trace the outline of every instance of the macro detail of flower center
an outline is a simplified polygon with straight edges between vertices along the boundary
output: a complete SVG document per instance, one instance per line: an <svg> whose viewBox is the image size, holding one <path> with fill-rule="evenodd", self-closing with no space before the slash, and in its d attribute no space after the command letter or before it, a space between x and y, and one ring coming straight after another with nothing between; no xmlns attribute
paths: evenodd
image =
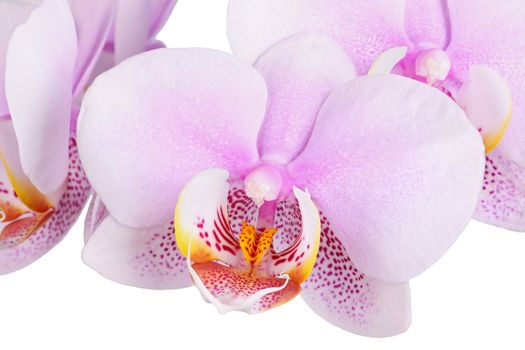
<svg viewBox="0 0 525 350"><path fill-rule="evenodd" d="M452 66L449 56L443 50L437 49L429 49L431 50L426 50L417 55L415 62L415 71L416 75L425 79L429 85L433 85L440 81L444 81L448 76Z"/></svg>
<svg viewBox="0 0 525 350"><path fill-rule="evenodd" d="M306 280L314 266L320 242L320 218L319 213L309 194L295 187L288 194L279 168L271 165L261 165L242 179L230 181L228 172L221 169L209 169L198 174L186 185L180 195L175 212L174 226L177 244L181 252L187 259L188 268L195 284L205 299L213 303L221 313L234 310L252 313L261 312L282 304L295 297L301 290L300 284ZM287 232L296 232L297 236L279 250L274 247L278 231ZM292 201L295 214L283 213L279 201ZM276 217L281 217L281 223L277 226ZM288 218L283 225L282 218L284 214Z"/></svg>
<svg viewBox="0 0 525 350"><path fill-rule="evenodd" d="M278 228L269 229L265 229L260 234L257 230L255 226L247 224L246 221L243 221L241 231L240 230L239 242L245 258L251 265L251 271L259 264L268 250L272 245L274 235L278 232Z"/></svg>

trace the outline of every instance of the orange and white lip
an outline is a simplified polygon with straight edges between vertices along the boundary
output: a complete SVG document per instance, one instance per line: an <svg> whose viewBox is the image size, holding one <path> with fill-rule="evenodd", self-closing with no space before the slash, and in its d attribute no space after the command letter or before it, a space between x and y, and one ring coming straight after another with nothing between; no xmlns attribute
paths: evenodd
<svg viewBox="0 0 525 350"><path fill-rule="evenodd" d="M301 292L300 284L306 280L313 268L319 247L320 235L320 216L308 193L296 188L292 189L299 204L302 220L302 232L290 245L287 249L277 252L273 248L273 238L278 228L257 228L256 224L243 221L239 232L233 232L228 212L229 173L221 169L211 169L199 173L186 185L181 193L175 212L175 232L178 247L187 259L188 267L195 284L205 299L215 305L219 312L238 311L257 313L273 308L290 300Z"/></svg>

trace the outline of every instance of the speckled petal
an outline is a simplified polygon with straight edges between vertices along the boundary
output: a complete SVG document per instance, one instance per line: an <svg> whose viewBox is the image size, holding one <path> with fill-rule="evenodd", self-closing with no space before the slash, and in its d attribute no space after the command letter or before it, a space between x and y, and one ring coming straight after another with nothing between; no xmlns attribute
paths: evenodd
<svg viewBox="0 0 525 350"><path fill-rule="evenodd" d="M19 145L21 161L24 171L32 182L41 192L48 194L57 190L66 179L68 167L68 150L74 70L77 54L77 41L73 16L66 0L46 0L43 4L32 12L27 22L16 29L9 44L6 60L5 90L11 116Z"/></svg>
<svg viewBox="0 0 525 350"><path fill-rule="evenodd" d="M229 185L228 181L229 175L227 171L220 169L209 169L199 173L188 182L181 192L175 210L175 232L177 244L183 255L187 257L191 245L191 262L205 262L218 260L231 265L238 265L242 258L242 254L238 240L234 235L231 228L228 215L228 201Z"/></svg>
<svg viewBox="0 0 525 350"><path fill-rule="evenodd" d="M174 234L173 222L150 228L130 228L119 223L113 218L109 216L104 219L97 227L94 233L89 237L82 254L83 261L104 277L120 283L137 287L155 289L171 289L191 286L192 282L186 266L186 260L177 247Z"/></svg>
<svg viewBox="0 0 525 350"><path fill-rule="evenodd" d="M297 186L309 189L315 202L320 205L338 233L339 237L358 269L369 276L390 283L404 282L419 274L441 257L456 239L471 218L476 206L482 181L484 164L484 147L480 136L460 107L447 96L436 89L410 79L394 75L373 75L358 78L338 89L327 99L319 114L313 134L305 151L287 167Z"/></svg>
<svg viewBox="0 0 525 350"><path fill-rule="evenodd" d="M307 192L294 188L294 197L296 198L301 220L300 224L301 228L299 235L284 249L278 251L272 248L269 272L276 276L286 274L295 282L299 284L305 281L310 274L315 263L319 247L320 237L320 219L318 209ZM294 221L291 227L297 227Z"/></svg>
<svg viewBox="0 0 525 350"><path fill-rule="evenodd" d="M208 301L214 303L220 313L224 313L230 311L242 311L253 314L263 312L283 304L292 299L300 293L300 286L292 281L283 278L267 277L250 274L248 271L241 270L212 262L207 263L197 263L192 265L194 279L204 298Z"/></svg>
<svg viewBox="0 0 525 350"><path fill-rule="evenodd" d="M6 274L22 268L39 258L60 242L79 217L90 193L90 187L81 166L78 156L76 142L70 138L69 147L69 168L65 192L59 202L50 218L23 242L7 249L0 249L0 274ZM4 182L0 191L0 198L3 193L12 193L12 188Z"/></svg>
<svg viewBox="0 0 525 350"><path fill-rule="evenodd" d="M262 159L282 164L286 164L293 159L303 150L309 139L317 113L325 99L334 89L351 80L356 76L353 64L348 56L340 46L329 38L315 34L300 34L279 43L267 51L257 62L255 66L265 79L269 92L266 114L258 139L259 152Z"/></svg>
<svg viewBox="0 0 525 350"><path fill-rule="evenodd" d="M498 1L488 0L477 0L474 7L471 0L455 0L448 2L451 20L451 42L447 51L453 63L452 74L461 81L467 81L471 65L486 65L497 71L509 84L513 100L513 117L504 137L498 147L507 158L517 163L521 166L525 166L525 144L524 140L525 118L525 62L522 55L525 50L525 22L523 18L523 2L519 0Z"/></svg>
<svg viewBox="0 0 525 350"><path fill-rule="evenodd" d="M345 330L365 336L380 337L392 336L403 332L409 327L411 319L410 294L408 283L400 284L385 284L367 276L357 270L343 245L332 229L326 217L322 216L321 223L322 227L321 244L314 270L307 281L303 283L301 295L308 305L318 314L329 322Z"/></svg>
<svg viewBox="0 0 525 350"><path fill-rule="evenodd" d="M486 163L484 181L479 203L475 213L474 218L480 221L516 231L525 231L525 169L521 167L516 163L508 159L497 148L487 156Z"/></svg>
<svg viewBox="0 0 525 350"><path fill-rule="evenodd" d="M359 74L365 74L377 56L389 48L406 45L407 41L404 31L404 0L379 0L373 1L351 0L326 0L322 1L314 0L231 0L229 4L228 17L228 36L234 53L249 62L253 62L267 49L281 40L298 33L309 31L325 34L333 39L344 48L354 63Z"/></svg>
<svg viewBox="0 0 525 350"><path fill-rule="evenodd" d="M111 213L120 222L131 227L146 227L159 225L170 220L182 187L199 171L213 167L228 169L233 178L239 178L247 168L256 163L258 159L256 144L258 130L264 115L267 94L264 81L254 69L228 54L206 49L160 49L132 57L97 79L85 95L78 125L80 152L86 172L95 190Z"/></svg>

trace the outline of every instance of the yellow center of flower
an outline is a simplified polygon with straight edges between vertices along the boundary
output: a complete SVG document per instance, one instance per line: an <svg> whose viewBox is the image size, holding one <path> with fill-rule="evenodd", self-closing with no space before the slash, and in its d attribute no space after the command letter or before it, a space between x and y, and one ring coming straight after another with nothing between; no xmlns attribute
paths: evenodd
<svg viewBox="0 0 525 350"><path fill-rule="evenodd" d="M278 232L278 228L266 229L261 233L258 232L254 225L250 225L243 221L239 239L240 246L246 261L251 264L252 268L258 265L272 244L274 235Z"/></svg>

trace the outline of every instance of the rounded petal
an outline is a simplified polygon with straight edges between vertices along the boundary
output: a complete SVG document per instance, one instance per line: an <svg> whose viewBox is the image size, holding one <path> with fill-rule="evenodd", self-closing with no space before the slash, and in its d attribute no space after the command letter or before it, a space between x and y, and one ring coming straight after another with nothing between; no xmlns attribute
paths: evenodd
<svg viewBox="0 0 525 350"><path fill-rule="evenodd" d="M20 150L21 163L25 172L31 181L41 192L48 194L57 190L66 179L68 168L68 150L74 69L77 55L77 46L74 21L67 0L46 0L43 5L34 10L26 23L16 28L9 45L6 60L5 86L7 99Z"/></svg>
<svg viewBox="0 0 525 350"><path fill-rule="evenodd" d="M189 273L186 266L186 260L176 247L173 227L173 221L156 227L138 229L125 226L119 223L109 215L98 226L95 231L89 238L82 253L82 257L84 262L103 276L119 283L137 287L155 289L170 289L187 287L192 285Z"/></svg>
<svg viewBox="0 0 525 350"><path fill-rule="evenodd" d="M354 63L359 74L363 74L367 72L375 57L389 48L406 45L407 39L404 33L404 0L381 0L370 2L359 0L326 0L322 1L314 0L268 0L264 1L256 0L231 0L229 4L228 17L228 36L234 53L249 62L253 62L267 49L279 41L292 35L307 31L322 33L332 38L344 48Z"/></svg>
<svg viewBox="0 0 525 350"><path fill-rule="evenodd" d="M41 0L37 0L33 1L26 1L22 2L8 1L4 1L0 2L0 117L3 117L9 114L9 111L5 95L4 81L5 77L5 59L8 45L12 35L17 26L24 22L29 16L36 6L38 6Z"/></svg>
<svg viewBox="0 0 525 350"><path fill-rule="evenodd" d="M69 149L69 168L66 186L66 190L50 216L38 224L35 229L31 230L29 236L16 244L0 244L0 274L6 274L17 270L23 268L42 256L61 241L79 217L86 202L89 196L91 188L81 166L77 151L76 142L70 138ZM14 194L13 190L0 174L0 203L5 203L4 193L8 198ZM21 224L18 229L23 230L27 228ZM4 170L0 168L0 173ZM0 243L10 243L4 241Z"/></svg>
<svg viewBox="0 0 525 350"><path fill-rule="evenodd" d="M258 161L256 146L257 133L263 117L266 103L266 87L260 75L251 67L240 62L231 55L207 49L161 49L133 57L97 78L85 96L79 120L78 128L81 157L88 176L95 190L113 216L120 222L129 226L142 227L159 225L171 219L181 189L197 172L212 167L226 168L234 178L240 177L246 169Z"/></svg>
<svg viewBox="0 0 525 350"><path fill-rule="evenodd" d="M304 152L288 168L296 183L310 191L336 229L343 244L359 270L371 277L390 283L404 282L419 274L438 259L456 239L473 214L480 191L484 164L484 148L481 138L460 107L440 91L410 79L393 75L375 75L358 78L335 91L326 101L319 115L310 141Z"/></svg>
<svg viewBox="0 0 525 350"><path fill-rule="evenodd" d="M407 330L411 321L411 312L410 291L408 283L396 284L386 284L369 277L359 271L354 265L344 246L333 231L326 217L322 217L321 222L322 229L321 244L314 270L308 280L301 285L302 289L301 295L307 304L318 314L329 322L343 329L363 336L384 337L396 335Z"/></svg>
<svg viewBox="0 0 525 350"><path fill-rule="evenodd" d="M447 0L406 0L405 21L405 26L407 35L414 45L427 44L431 44L436 47L442 49L446 48L450 40L450 26Z"/></svg>
<svg viewBox="0 0 525 350"><path fill-rule="evenodd" d="M522 54L525 50L525 22L522 15L523 11L523 2L519 0L512 0L501 2L486 0L477 1L475 7L470 0L456 0L448 2L450 14L451 32L451 42L447 51L453 63L452 74L461 81L468 81L470 67L474 65L487 65L496 71L508 82L513 99L513 117L501 142L498 147L505 156L521 166L525 166L525 145L523 132L525 128L525 86L523 82L525 78L525 61Z"/></svg>
<svg viewBox="0 0 525 350"><path fill-rule="evenodd" d="M110 33L114 20L116 9L116 0L92 0L88 1L82 0L70 0L70 4L73 15L75 19L78 47L78 55L75 69L74 92L74 96L77 97L83 92L93 71Z"/></svg>
<svg viewBox="0 0 525 350"><path fill-rule="evenodd" d="M483 185L478 206L474 215L474 218L483 222L505 228L517 231L525 231L525 171L523 167L508 159L497 149L487 155L484 179Z"/></svg>
<svg viewBox="0 0 525 350"><path fill-rule="evenodd" d="M264 78L268 86L268 101L266 115L259 136L258 142L259 152L262 159L282 164L286 164L297 156L304 148L310 136L316 116L322 104L326 98L333 90L356 76L352 62L343 49L330 39L316 34L301 34L280 42L260 57L255 66Z"/></svg>
<svg viewBox="0 0 525 350"><path fill-rule="evenodd" d="M456 97L456 101L465 111L469 119L482 135L484 141L486 154L496 147L504 136L512 117L513 110L512 105L512 97L507 83L496 71L487 66L478 65L470 67L470 75L469 80L464 83L458 92Z"/></svg>

